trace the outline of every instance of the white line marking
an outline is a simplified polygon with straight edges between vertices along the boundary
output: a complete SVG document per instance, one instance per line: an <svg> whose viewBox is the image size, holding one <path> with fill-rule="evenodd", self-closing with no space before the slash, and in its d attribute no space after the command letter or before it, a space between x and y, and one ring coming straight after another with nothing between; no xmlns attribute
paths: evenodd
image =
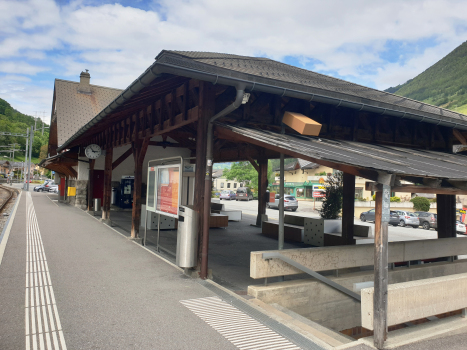
<svg viewBox="0 0 467 350"><path fill-rule="evenodd" d="M203 320L239 349L249 350L258 349L275 349L279 350L286 349L300 349L288 340L236 308L217 297L209 297L207 298L202 298L180 301L182 304Z"/></svg>
<svg viewBox="0 0 467 350"><path fill-rule="evenodd" d="M26 264L25 317L25 327L26 349L45 350L66 350L66 344L60 321L44 248L30 192L27 193L26 202L27 215L26 230L27 234L26 241Z"/></svg>

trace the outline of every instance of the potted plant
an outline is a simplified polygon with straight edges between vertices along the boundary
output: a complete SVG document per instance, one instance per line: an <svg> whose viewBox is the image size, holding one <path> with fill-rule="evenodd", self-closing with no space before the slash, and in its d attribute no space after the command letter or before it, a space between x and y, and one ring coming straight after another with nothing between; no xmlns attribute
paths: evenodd
<svg viewBox="0 0 467 350"><path fill-rule="evenodd" d="M326 196L323 200L323 203L319 213L324 220L324 233L335 233L342 232L342 222L339 218L339 215L342 209L343 195L343 172L336 172L333 174L328 175L326 181L327 185L326 190Z"/></svg>

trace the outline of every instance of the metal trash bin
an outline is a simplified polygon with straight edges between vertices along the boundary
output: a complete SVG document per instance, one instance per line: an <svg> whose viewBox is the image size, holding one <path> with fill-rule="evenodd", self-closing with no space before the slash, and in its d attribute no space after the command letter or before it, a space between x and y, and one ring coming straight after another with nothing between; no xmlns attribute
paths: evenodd
<svg viewBox="0 0 467 350"><path fill-rule="evenodd" d="M198 221L198 214L194 211L192 206L179 206L179 217L177 235L176 263L179 267L188 268L196 266L197 262Z"/></svg>
<svg viewBox="0 0 467 350"><path fill-rule="evenodd" d="M112 205L116 205L117 203L117 189L116 187L112 187L111 196L111 203Z"/></svg>
<svg viewBox="0 0 467 350"><path fill-rule="evenodd" d="M101 209L101 199L99 198L94 198L94 211L100 211Z"/></svg>

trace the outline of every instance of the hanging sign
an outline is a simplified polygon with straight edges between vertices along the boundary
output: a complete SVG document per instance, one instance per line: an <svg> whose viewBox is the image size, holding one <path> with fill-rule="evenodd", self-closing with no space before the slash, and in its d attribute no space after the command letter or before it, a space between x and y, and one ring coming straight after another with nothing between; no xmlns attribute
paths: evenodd
<svg viewBox="0 0 467 350"><path fill-rule="evenodd" d="M390 186L388 185L383 185L382 198L382 212L381 221L384 222L389 222L390 218Z"/></svg>
<svg viewBox="0 0 467 350"><path fill-rule="evenodd" d="M275 203L275 198L276 192L269 192L269 202L271 203Z"/></svg>

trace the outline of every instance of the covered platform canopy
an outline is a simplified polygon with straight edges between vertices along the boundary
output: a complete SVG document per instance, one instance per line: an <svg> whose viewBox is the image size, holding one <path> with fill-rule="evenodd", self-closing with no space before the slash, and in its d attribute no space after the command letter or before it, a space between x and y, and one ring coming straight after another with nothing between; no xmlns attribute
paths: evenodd
<svg viewBox="0 0 467 350"><path fill-rule="evenodd" d="M211 162L249 160L258 171L259 190L258 217L266 212L267 160L285 154L344 171L343 244L351 244L353 235L355 176L360 176L375 182L367 185L376 191L375 272L376 317L375 336L380 346L386 334L384 305L387 301L387 223L382 220L383 190L438 193L438 237L455 237L455 194L467 193L467 157L453 153L454 146L462 151L467 144L467 116L452 111L263 58L205 52L163 51L156 58L155 62L123 91L112 90L115 97L97 115L80 119L82 123L74 126L65 139L55 137L52 143L58 153L67 150L81 156L86 145L97 144L105 150L103 219L109 220L112 173L128 156L133 156L135 182L131 237L138 238L139 232L145 155L149 147L155 146L160 154L167 148L186 149L196 160L194 206L200 218L198 228L201 277L206 279L209 232L206 216L209 209L211 182ZM281 124L285 112L297 113L312 119L322 126L318 137L303 136ZM52 167L56 160L50 157L44 165ZM117 159L113 159L113 149L121 151ZM93 191L91 185L88 194L89 206ZM89 180L94 167L90 162ZM404 179L413 185L403 184Z"/></svg>

